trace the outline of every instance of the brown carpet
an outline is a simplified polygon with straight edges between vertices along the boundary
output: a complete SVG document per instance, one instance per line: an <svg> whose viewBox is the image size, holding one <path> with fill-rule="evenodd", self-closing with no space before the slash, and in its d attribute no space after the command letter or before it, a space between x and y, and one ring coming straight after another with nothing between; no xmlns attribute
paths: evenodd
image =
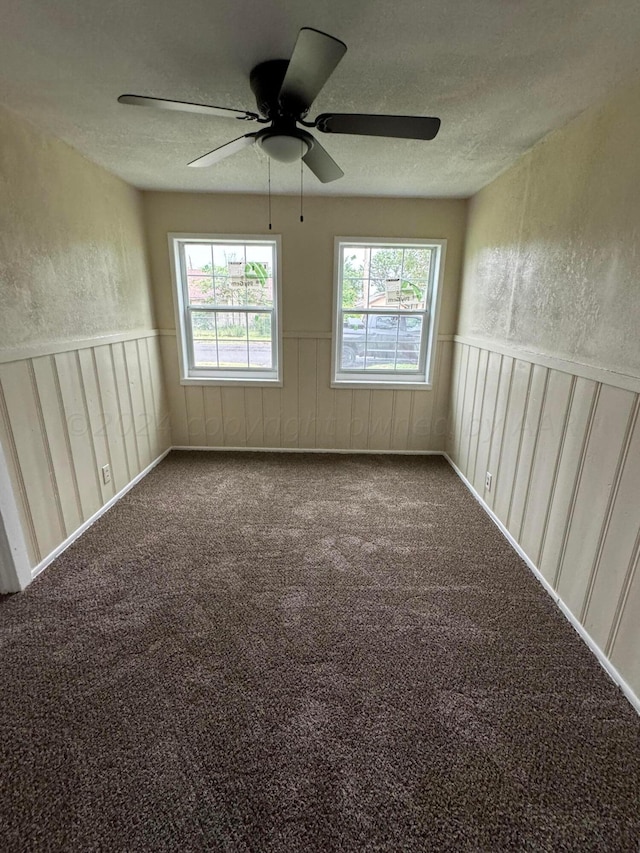
<svg viewBox="0 0 640 853"><path fill-rule="evenodd" d="M640 720L539 585L441 457L173 453L59 559L25 593L0 600L0 851L20 851L357 851L626 851L636 853L640 836Z"/></svg>

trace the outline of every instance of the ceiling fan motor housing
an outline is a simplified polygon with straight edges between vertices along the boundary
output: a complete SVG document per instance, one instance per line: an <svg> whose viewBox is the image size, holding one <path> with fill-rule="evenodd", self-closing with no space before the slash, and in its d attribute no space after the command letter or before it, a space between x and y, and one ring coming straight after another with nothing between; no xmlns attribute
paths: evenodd
<svg viewBox="0 0 640 853"><path fill-rule="evenodd" d="M288 60L277 59L263 62L253 68L250 74L250 86L255 96L258 109L260 113L269 119L275 119L282 114L282 108L279 99L279 95L289 64Z"/></svg>

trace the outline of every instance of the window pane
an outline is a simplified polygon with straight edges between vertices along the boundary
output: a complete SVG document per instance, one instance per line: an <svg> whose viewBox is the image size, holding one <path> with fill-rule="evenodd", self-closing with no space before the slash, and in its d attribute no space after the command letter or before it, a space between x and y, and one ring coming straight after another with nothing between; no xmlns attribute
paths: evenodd
<svg viewBox="0 0 640 853"><path fill-rule="evenodd" d="M270 369L274 368L272 354L272 318L270 313L224 312L201 312L196 310L191 312L194 358L194 366L199 367L242 368L249 369L261 368Z"/></svg>
<svg viewBox="0 0 640 853"><path fill-rule="evenodd" d="M201 367L218 367L218 356L216 340L216 315L212 312L204 312L192 311L191 319L194 355L194 365Z"/></svg>
<svg viewBox="0 0 640 853"><path fill-rule="evenodd" d="M362 314L343 314L341 369L376 371L418 371L419 367L423 321L422 316L399 314L394 315Z"/></svg>
<svg viewBox="0 0 640 853"><path fill-rule="evenodd" d="M342 309L348 309L361 308L365 307L365 301L368 297L368 281L360 278L343 278L342 283Z"/></svg>
<svg viewBox="0 0 640 853"><path fill-rule="evenodd" d="M342 336L341 369L356 369L362 367L362 358L364 354L365 342L365 337L366 315L355 313L344 313L342 316Z"/></svg>
<svg viewBox="0 0 640 853"><path fill-rule="evenodd" d="M272 349L272 318L270 314L264 313L248 313L248 319L249 363L251 368L273 368Z"/></svg>
<svg viewBox="0 0 640 853"><path fill-rule="evenodd" d="M219 366L230 368L249 368L247 316L245 312L216 312L218 329L218 342Z"/></svg>
<svg viewBox="0 0 640 853"><path fill-rule="evenodd" d="M245 246L242 244L231 244L215 243L211 245L214 271L216 275L227 276L234 273L237 268L237 264L244 265L245 259Z"/></svg>
<svg viewBox="0 0 640 853"><path fill-rule="evenodd" d="M353 246L344 246L342 256L342 277L353 277L360 278L364 277L365 257L368 250L363 247Z"/></svg>
<svg viewBox="0 0 640 853"><path fill-rule="evenodd" d="M433 254L433 250L429 248L404 248L403 269L403 277L411 281L424 280L428 280L430 276L431 262Z"/></svg>
<svg viewBox="0 0 640 853"><path fill-rule="evenodd" d="M194 275L188 274L188 282L189 304L211 304L215 301L214 296L214 281L212 276Z"/></svg>
<svg viewBox="0 0 640 853"><path fill-rule="evenodd" d="M264 264L270 272L272 272L273 266L273 247L269 245L263 245L247 244L245 248L246 263L256 262Z"/></svg>
<svg viewBox="0 0 640 853"><path fill-rule="evenodd" d="M212 252L211 245L207 243L195 243L193 244L185 244L184 251L186 269L188 275L203 273L212 274L213 270Z"/></svg>
<svg viewBox="0 0 640 853"><path fill-rule="evenodd" d="M370 269L370 277L377 281L383 282L390 278L398 278L402 275L403 259L403 249L390 247L371 248Z"/></svg>

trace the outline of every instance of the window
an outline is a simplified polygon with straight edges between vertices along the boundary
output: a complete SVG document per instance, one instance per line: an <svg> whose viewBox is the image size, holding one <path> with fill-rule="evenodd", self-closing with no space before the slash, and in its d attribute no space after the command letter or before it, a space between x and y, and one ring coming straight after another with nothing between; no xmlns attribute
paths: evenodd
<svg viewBox="0 0 640 853"><path fill-rule="evenodd" d="M336 238L333 384L337 386L429 387L433 365L437 327L438 299L444 264L445 240L417 240Z"/></svg>
<svg viewBox="0 0 640 853"><path fill-rule="evenodd" d="M174 289L182 384L228 383L247 384L280 384L281 342L279 311L280 282L279 267L279 237L226 236L171 234L169 238L174 278Z"/></svg>

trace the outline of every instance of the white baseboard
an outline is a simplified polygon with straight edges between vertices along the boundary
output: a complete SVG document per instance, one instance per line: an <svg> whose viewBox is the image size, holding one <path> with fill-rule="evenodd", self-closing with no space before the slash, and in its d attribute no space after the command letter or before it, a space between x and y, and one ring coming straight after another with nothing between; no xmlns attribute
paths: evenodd
<svg viewBox="0 0 640 853"><path fill-rule="evenodd" d="M444 451L436 450L403 450L347 449L325 448L297 448L275 447L254 447L240 446L236 447L224 446L195 446L175 445L170 449L184 451L211 451L222 452L235 451L281 453L358 454L393 455L438 455L445 456Z"/></svg>
<svg viewBox="0 0 640 853"><path fill-rule="evenodd" d="M31 570L31 580L35 578L55 559L62 553L80 536L103 515L130 490L148 474L173 448L169 447L143 470L87 520Z"/></svg>
<svg viewBox="0 0 640 853"><path fill-rule="evenodd" d="M452 460L447 453L443 453L446 459L467 488L479 503L510 544L526 564L554 601L560 610L596 657L600 664L615 684L619 687L639 715L640 713L640 698L627 683L576 617L511 534L493 511L476 490L470 482Z"/></svg>

